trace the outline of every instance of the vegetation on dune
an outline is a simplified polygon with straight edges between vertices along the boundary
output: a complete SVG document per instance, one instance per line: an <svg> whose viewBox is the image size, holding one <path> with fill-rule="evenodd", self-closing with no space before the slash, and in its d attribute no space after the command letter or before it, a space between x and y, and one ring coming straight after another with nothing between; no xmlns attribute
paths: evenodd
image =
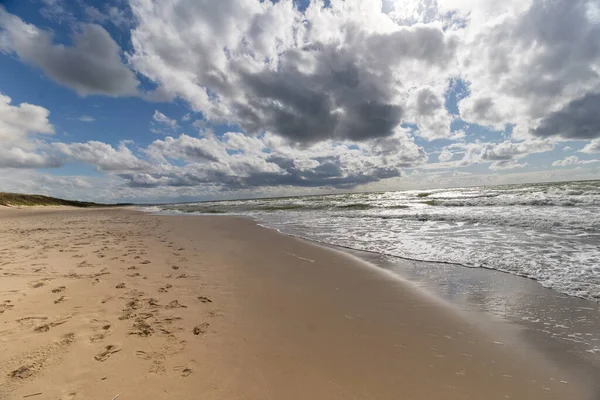
<svg viewBox="0 0 600 400"><path fill-rule="evenodd" d="M105 207L110 205L91 202L87 202L68 200L50 197L49 196L24 194L8 193L0 192L0 206L5 206L9 207L14 206L67 206L84 208L89 207ZM123 206L127 204L119 204Z"/></svg>

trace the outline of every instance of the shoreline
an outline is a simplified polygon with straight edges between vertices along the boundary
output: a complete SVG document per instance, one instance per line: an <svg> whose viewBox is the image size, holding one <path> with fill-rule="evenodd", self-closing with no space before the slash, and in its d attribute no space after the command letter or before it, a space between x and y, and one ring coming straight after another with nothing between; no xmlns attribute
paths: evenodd
<svg viewBox="0 0 600 400"><path fill-rule="evenodd" d="M263 224L258 220L242 216L260 226L286 236L332 251L343 253L378 271L391 280L398 280L467 320L478 325L488 333L502 333L505 342L526 351L533 351L536 357L549 360L573 370L577 370L596 394L593 398L600 397L600 303L586 298L569 295L543 286L534 278L485 267L477 268L456 263L421 260L325 243L298 235L286 233ZM469 282L461 286L463 291L474 298L459 298L454 291L447 289L457 282ZM483 302L484 297L494 298Z"/></svg>
<svg viewBox="0 0 600 400"><path fill-rule="evenodd" d="M591 394L586 382L532 352L498 342L498 338L424 294L410 283L390 279L374 266L368 268L350 255L275 232L246 219L218 216L157 216L128 209L112 210L0 211L1 270L0 304L5 304L0 317L2 364L0 380L0 399L13 399L42 391L44 397L66 399L112 397L119 394L125 398L195 398L199 392L211 399L264 398L435 398L560 398L588 399ZM11 376L22 365L29 368Z"/></svg>

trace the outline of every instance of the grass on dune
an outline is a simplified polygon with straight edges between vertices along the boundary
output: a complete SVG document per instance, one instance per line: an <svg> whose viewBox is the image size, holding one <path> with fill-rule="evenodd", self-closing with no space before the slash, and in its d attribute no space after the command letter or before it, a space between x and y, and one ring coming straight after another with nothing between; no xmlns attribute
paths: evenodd
<svg viewBox="0 0 600 400"><path fill-rule="evenodd" d="M8 193L0 192L0 206L9 206L7 207L16 206L68 206L84 208L91 207L105 207L110 205L91 202L85 202L61 199L42 195L39 195Z"/></svg>

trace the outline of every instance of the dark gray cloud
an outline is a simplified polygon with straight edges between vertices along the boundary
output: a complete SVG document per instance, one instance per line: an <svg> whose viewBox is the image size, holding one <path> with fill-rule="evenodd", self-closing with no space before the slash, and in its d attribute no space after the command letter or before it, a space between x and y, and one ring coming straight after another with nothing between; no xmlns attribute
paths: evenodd
<svg viewBox="0 0 600 400"><path fill-rule="evenodd" d="M324 162L313 169L306 170L296 167L293 159L273 157L267 161L281 166L284 172L274 172L256 171L245 176L233 175L217 169L205 168L199 169L195 166L167 171L143 172L137 173L133 172L121 173L118 176L125 180L128 186L135 188L170 187L194 187L208 185L219 187L223 191L229 191L261 187L275 187L288 186L309 188L314 187L351 188L388 178L400 176L400 171L395 168L379 168L369 173L358 172L350 175L345 174L339 166L339 160L332 159Z"/></svg>
<svg viewBox="0 0 600 400"><path fill-rule="evenodd" d="M420 115L428 116L432 115L443 106L439 98L430 88L424 88L418 92L417 97L417 110Z"/></svg>
<svg viewBox="0 0 600 400"><path fill-rule="evenodd" d="M424 27L387 34L364 35L354 24L345 27L354 41L345 48L341 48L336 44L315 43L302 49L292 49L281 55L278 70L266 68L259 72L239 71L246 101L235 106L240 124L250 132L272 131L298 143L310 143L330 139L362 141L374 138L391 136L403 120L405 109L394 99L397 93L396 82L392 68L404 59L421 60L433 65L447 62L453 51L441 30L431 27ZM419 98L419 112L429 115L443 106L436 95L430 91L423 91ZM298 67L298 60L308 55L315 61L312 71L307 72Z"/></svg>
<svg viewBox="0 0 600 400"><path fill-rule="evenodd" d="M543 119L538 127L531 132L536 136L541 137L560 136L567 139L592 139L600 137L600 94L594 94L590 93L569 103L561 110L551 113Z"/></svg>
<svg viewBox="0 0 600 400"><path fill-rule="evenodd" d="M72 47L54 43L51 32L41 30L24 22L19 18L8 13L0 6L0 46L0 50L16 53L20 59L42 69L44 73L57 82L75 90L81 95L99 94L113 96L127 96L136 95L139 82L133 72L122 63L118 44L113 40L105 29L98 25L92 24L84 25L72 35Z"/></svg>

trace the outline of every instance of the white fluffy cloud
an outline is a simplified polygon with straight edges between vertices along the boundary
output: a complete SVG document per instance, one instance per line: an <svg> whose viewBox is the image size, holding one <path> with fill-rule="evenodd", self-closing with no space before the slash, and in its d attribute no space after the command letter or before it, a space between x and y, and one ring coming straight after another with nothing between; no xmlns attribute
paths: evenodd
<svg viewBox="0 0 600 400"><path fill-rule="evenodd" d="M26 103L12 106L10 97L0 94L0 167L29 168L56 167L62 165L62 160L54 154L45 151L46 147L42 142L36 139L36 134L54 134L54 129L48 119L49 111L42 107Z"/></svg>
<svg viewBox="0 0 600 400"><path fill-rule="evenodd" d="M592 141L585 146L584 147L581 151L581 152L590 154L593 153L600 153L600 138Z"/></svg>
<svg viewBox="0 0 600 400"><path fill-rule="evenodd" d="M160 124L166 125L168 127L172 128L176 128L177 126L177 121L173 119L171 119L162 113L157 110L155 110L153 116L153 120Z"/></svg>
<svg viewBox="0 0 600 400"><path fill-rule="evenodd" d="M53 146L59 151L71 160L92 165L103 171L130 171L141 170L148 167L146 163L135 156L127 146L126 143L121 143L116 149L109 145L101 142L93 141L85 143L73 143L69 144L63 143L54 143Z"/></svg>
<svg viewBox="0 0 600 400"><path fill-rule="evenodd" d="M62 85L72 88L81 95L100 94L112 96L125 96L136 95L139 82L133 72L121 63L120 48L103 27L93 24L82 25L72 36L73 46L68 46L53 43L53 37L51 32L38 29L33 25L26 23L16 16L8 13L0 6L0 52L15 53L20 59L41 69L51 78Z"/></svg>
<svg viewBox="0 0 600 400"><path fill-rule="evenodd" d="M438 156L438 160L441 162L446 162L451 160L454 156L454 155L448 148L444 148L440 153Z"/></svg>
<svg viewBox="0 0 600 400"><path fill-rule="evenodd" d="M569 156L561 160L558 160L552 163L552 166L558 167L562 167L572 165L580 165L591 164L600 163L600 160L581 160L576 156Z"/></svg>
<svg viewBox="0 0 600 400"><path fill-rule="evenodd" d="M570 114L569 104L588 94L597 93L600 87L600 24L588 13L595 0L556 0L546 1L536 0L519 2L495 2L499 10L492 14L493 18L470 21L462 32L463 41L459 52L463 78L469 83L470 95L460 102L461 117L465 120L502 129L508 123L517 125L515 132L523 138L532 130L539 136L561 135L570 136L573 128L564 123L565 132L552 129L536 132L538 126L544 126L544 119L552 113L565 109L564 117L576 120L576 112ZM488 7L490 2L484 1L482 7ZM472 2L477 9L479 2Z"/></svg>
<svg viewBox="0 0 600 400"><path fill-rule="evenodd" d="M466 167L475 164L482 164L489 163L490 170L505 170L509 169L522 168L528 165L527 163L518 161L531 154L547 152L554 149L554 143L547 140L536 140L516 141L509 140L499 143L454 143L444 148L440 154L439 159L440 163L428 164L422 167L426 169L445 169ZM454 157L454 154L462 154L462 158L453 161L449 161Z"/></svg>
<svg viewBox="0 0 600 400"><path fill-rule="evenodd" d="M30 135L37 133L48 134L54 134L54 129L48 119L50 112L45 108L27 103L22 103L17 106L11 104L12 100L11 98L0 93L0 141L3 145L10 144L24 144Z"/></svg>

